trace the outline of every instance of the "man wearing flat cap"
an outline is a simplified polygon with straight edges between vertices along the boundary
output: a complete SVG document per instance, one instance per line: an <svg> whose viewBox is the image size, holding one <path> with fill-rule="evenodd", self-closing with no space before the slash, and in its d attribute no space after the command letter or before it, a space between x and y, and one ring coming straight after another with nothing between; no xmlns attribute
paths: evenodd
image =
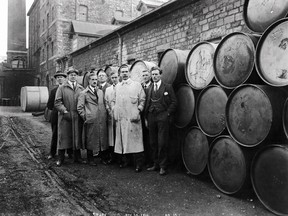
<svg viewBox="0 0 288 216"><path fill-rule="evenodd" d="M82 163L81 154L80 148L83 148L82 143L82 132L83 122L79 115L77 111L77 104L80 93L84 88L75 81L78 75L78 71L74 69L69 69L67 73L69 79L63 85L59 87L56 93L55 106L59 113L58 118L58 154L59 158L57 161L56 165L61 166L64 161L65 155L65 150L72 148L74 155L74 162Z"/></svg>
<svg viewBox="0 0 288 216"><path fill-rule="evenodd" d="M51 159L55 157L57 149L57 140L58 132L57 134L58 126L57 128L58 120L58 112L54 106L55 96L56 96L56 92L59 86L60 86L65 82L67 75L61 71L56 71L54 77L58 85L58 86L53 89L51 90L47 104L47 108L50 110L51 110L50 120L52 131L52 136L50 148L50 152L48 158L49 159Z"/></svg>

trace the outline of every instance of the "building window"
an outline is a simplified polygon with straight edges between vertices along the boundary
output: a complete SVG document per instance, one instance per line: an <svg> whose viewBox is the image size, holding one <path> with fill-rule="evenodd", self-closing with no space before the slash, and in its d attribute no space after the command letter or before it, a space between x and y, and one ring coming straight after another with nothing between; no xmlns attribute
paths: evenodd
<svg viewBox="0 0 288 216"><path fill-rule="evenodd" d="M83 21L87 21L88 19L88 7L85 5L80 5L79 10L79 20Z"/></svg>
<svg viewBox="0 0 288 216"><path fill-rule="evenodd" d="M46 57L48 61L49 58L49 45L47 45L46 50L46 54L47 52Z"/></svg>
<svg viewBox="0 0 288 216"><path fill-rule="evenodd" d="M73 41L73 43L72 47L73 45L72 49L73 51L77 50L78 46L78 40L76 37Z"/></svg>
<svg viewBox="0 0 288 216"><path fill-rule="evenodd" d="M45 29L45 20L43 19L42 24L42 28L44 32Z"/></svg>
<svg viewBox="0 0 288 216"><path fill-rule="evenodd" d="M49 21L50 16L49 18L49 13L47 13L47 28L49 27L50 19Z"/></svg>
<svg viewBox="0 0 288 216"><path fill-rule="evenodd" d="M14 68L26 68L25 61L25 60L20 57L15 57L11 62L11 67Z"/></svg>
<svg viewBox="0 0 288 216"><path fill-rule="evenodd" d="M51 10L52 16L51 18L53 19L51 21L53 22L55 18L55 9L56 8L52 7L52 12Z"/></svg>
<svg viewBox="0 0 288 216"><path fill-rule="evenodd" d="M51 56L54 56L54 42L51 42Z"/></svg>
<svg viewBox="0 0 288 216"><path fill-rule="evenodd" d="M45 49L43 47L42 52L42 62L46 61L45 60L45 56L44 52L45 54Z"/></svg>

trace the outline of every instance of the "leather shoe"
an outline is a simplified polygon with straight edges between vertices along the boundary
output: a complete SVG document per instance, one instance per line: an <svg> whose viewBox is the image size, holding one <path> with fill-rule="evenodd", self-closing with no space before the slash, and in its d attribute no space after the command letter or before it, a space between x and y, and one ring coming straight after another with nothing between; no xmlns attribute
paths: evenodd
<svg viewBox="0 0 288 216"><path fill-rule="evenodd" d="M135 170L135 172L141 172L142 170L142 168L137 166Z"/></svg>
<svg viewBox="0 0 288 216"><path fill-rule="evenodd" d="M120 164L120 168L124 168L128 166L128 162L123 162L125 163Z"/></svg>
<svg viewBox="0 0 288 216"><path fill-rule="evenodd" d="M63 162L61 160L57 160L56 162L56 166L60 167L61 166Z"/></svg>
<svg viewBox="0 0 288 216"><path fill-rule="evenodd" d="M160 169L158 167L154 165L154 166L147 168L147 171L156 171Z"/></svg>
<svg viewBox="0 0 288 216"><path fill-rule="evenodd" d="M89 164L91 166L97 166L97 163L94 161L89 161L88 165Z"/></svg>
<svg viewBox="0 0 288 216"><path fill-rule="evenodd" d="M50 155L48 155L47 159L50 160L54 158L54 156Z"/></svg>
<svg viewBox="0 0 288 216"><path fill-rule="evenodd" d="M159 174L162 175L166 175L167 173L167 171L165 169L161 168Z"/></svg>
<svg viewBox="0 0 288 216"><path fill-rule="evenodd" d="M80 158L77 159L76 160L75 158L74 163L85 164L87 162L85 161Z"/></svg>

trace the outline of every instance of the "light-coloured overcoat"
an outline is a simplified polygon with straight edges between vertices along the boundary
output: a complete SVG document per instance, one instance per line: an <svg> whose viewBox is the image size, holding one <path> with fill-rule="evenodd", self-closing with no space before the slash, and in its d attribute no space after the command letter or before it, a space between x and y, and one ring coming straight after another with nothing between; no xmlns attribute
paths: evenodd
<svg viewBox="0 0 288 216"><path fill-rule="evenodd" d="M114 117L116 122L116 132L115 149L115 153L123 154L130 153L135 153L144 151L143 142L142 126L141 124L140 111L143 111L144 107L145 99L145 93L140 83L128 79L127 81L123 81L116 85L115 94L115 106L113 101L112 104L113 109L114 113Z"/></svg>
<svg viewBox="0 0 288 216"><path fill-rule="evenodd" d="M107 88L106 87L105 98L105 104L108 115L108 123L107 121L108 127L108 140L109 146L114 146L114 142L115 138L114 133L115 126L115 122L112 110L112 101L114 100L115 94L115 87L112 85Z"/></svg>
<svg viewBox="0 0 288 216"><path fill-rule="evenodd" d="M58 138L57 145L58 149L67 149L71 148L76 149L83 149L82 142L82 132L83 122L79 115L77 111L77 105L78 99L80 92L84 90L84 89L81 85L77 84L74 91L72 87L67 81L63 85L58 87L55 98L55 107L58 111ZM66 111L70 112L67 114L64 115L65 110Z"/></svg>
<svg viewBox="0 0 288 216"><path fill-rule="evenodd" d="M97 88L97 97L88 86L82 93L81 91L78 101L77 110L83 120L85 120L83 130L83 136L82 140L87 150L91 150L95 153L108 149L108 145L107 112L105 107L103 91Z"/></svg>

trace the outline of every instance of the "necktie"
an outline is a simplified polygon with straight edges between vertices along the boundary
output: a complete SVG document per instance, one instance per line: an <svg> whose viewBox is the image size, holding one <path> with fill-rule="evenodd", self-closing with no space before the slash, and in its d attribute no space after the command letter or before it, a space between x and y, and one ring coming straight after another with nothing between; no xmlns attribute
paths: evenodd
<svg viewBox="0 0 288 216"><path fill-rule="evenodd" d="M75 82L72 82L73 88L74 91L76 87Z"/></svg>
<svg viewBox="0 0 288 216"><path fill-rule="evenodd" d="M155 83L154 86L154 90L156 93L157 89L157 83Z"/></svg>

